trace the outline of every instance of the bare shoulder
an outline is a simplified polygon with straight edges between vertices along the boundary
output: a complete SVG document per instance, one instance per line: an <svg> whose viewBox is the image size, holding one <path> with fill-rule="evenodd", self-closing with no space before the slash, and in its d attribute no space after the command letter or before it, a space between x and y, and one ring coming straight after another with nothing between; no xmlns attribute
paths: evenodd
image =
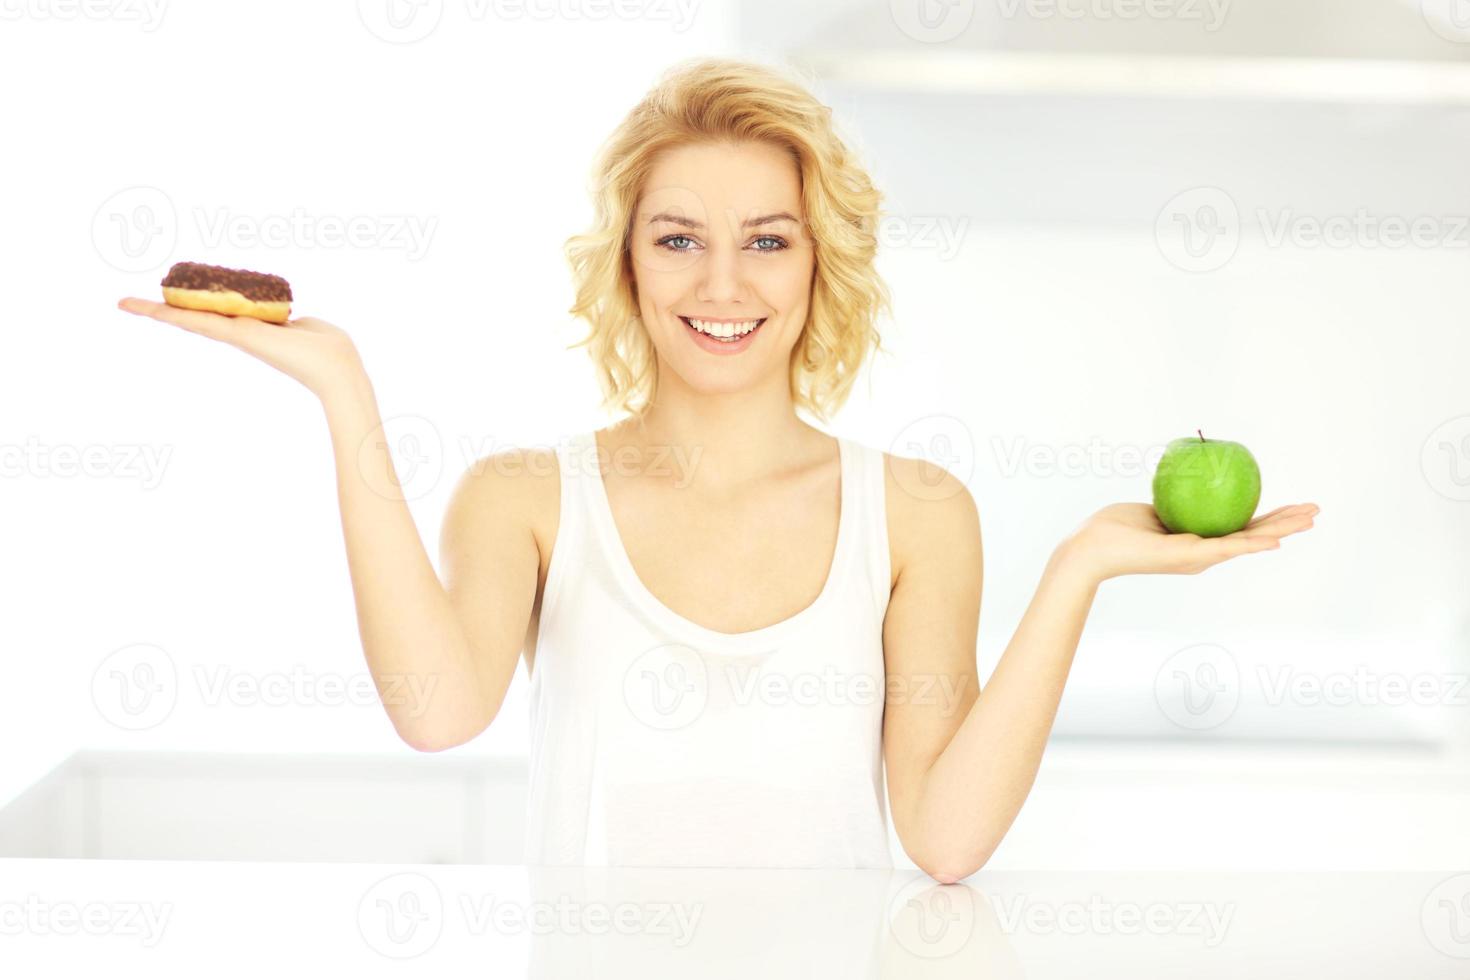
<svg viewBox="0 0 1470 980"><path fill-rule="evenodd" d="M497 532L522 531L532 535L539 550L543 550L556 530L560 493L559 464L555 449L550 447L521 447L505 449L477 459L459 477L445 512L444 531L446 537L472 538L492 529Z"/></svg>
<svg viewBox="0 0 1470 980"><path fill-rule="evenodd" d="M948 469L921 458L903 457L884 452L885 492L893 581L897 584L906 567L940 565L960 567L979 563L981 550L981 533L978 507L967 485Z"/></svg>

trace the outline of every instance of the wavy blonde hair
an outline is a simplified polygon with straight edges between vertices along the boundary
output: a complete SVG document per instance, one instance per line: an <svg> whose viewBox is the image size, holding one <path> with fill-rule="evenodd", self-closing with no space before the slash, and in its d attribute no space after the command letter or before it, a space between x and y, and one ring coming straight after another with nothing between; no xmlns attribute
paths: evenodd
<svg viewBox="0 0 1470 980"><path fill-rule="evenodd" d="M687 144L729 141L762 141L788 150L800 166L803 227L814 245L815 269L807 319L789 361L789 383L794 403L824 421L844 403L870 347L885 353L875 322L882 309L892 313L889 291L874 267L881 194L832 126L832 110L815 99L800 82L766 66L731 59L703 58L681 62L668 69L603 144L593 168L592 193L596 216L589 231L568 238L563 249L574 274L575 302L568 312L590 324L590 335L567 349L588 346L603 394L602 406L641 415L650 405L656 388L657 359L637 305L628 238L636 205L656 156L665 149Z"/></svg>

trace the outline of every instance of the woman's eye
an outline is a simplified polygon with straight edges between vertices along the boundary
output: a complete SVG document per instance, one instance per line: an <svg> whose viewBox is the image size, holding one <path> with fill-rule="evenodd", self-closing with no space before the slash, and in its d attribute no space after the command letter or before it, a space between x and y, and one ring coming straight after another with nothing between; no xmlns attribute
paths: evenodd
<svg viewBox="0 0 1470 980"><path fill-rule="evenodd" d="M671 251L691 251L690 247L676 245L672 243L681 241L689 243L693 242L692 237L681 234L676 234L663 237L655 242L656 246ZM773 243L768 247L759 247L754 250L758 252L774 252L789 248L788 244L782 239L776 236L762 236L756 239L756 243L766 242Z"/></svg>

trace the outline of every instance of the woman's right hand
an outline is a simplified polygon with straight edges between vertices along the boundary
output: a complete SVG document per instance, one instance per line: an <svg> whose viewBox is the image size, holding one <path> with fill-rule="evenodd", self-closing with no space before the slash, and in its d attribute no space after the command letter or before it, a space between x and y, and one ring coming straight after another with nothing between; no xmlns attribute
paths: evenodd
<svg viewBox="0 0 1470 980"><path fill-rule="evenodd" d="M244 316L226 316L215 313L177 308L164 303L128 296L118 302L118 307L127 312L152 318L239 348L300 382L324 401L336 394L359 386L366 376L359 354L350 337L340 328L323 320L307 317L291 319L286 324L275 324Z"/></svg>

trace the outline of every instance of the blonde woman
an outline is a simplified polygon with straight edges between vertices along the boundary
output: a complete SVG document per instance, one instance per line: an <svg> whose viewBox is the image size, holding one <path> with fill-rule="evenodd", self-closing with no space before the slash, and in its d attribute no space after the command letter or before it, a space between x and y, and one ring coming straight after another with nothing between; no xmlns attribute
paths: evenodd
<svg viewBox="0 0 1470 980"><path fill-rule="evenodd" d="M831 111L785 73L735 60L702 59L672 68L611 134L594 169L595 225L567 243L580 316L606 401L624 420L544 449L500 453L460 478L443 524L441 585L404 503L366 487L363 472L392 468L382 441L363 442L381 423L372 387L348 335L324 321L300 317L284 327L125 299L121 307L234 345L296 378L321 398L335 450L341 512L363 647L381 693L402 689L405 676L437 681L429 711L383 696L393 726L411 747L433 752L468 742L494 721L522 654L531 680L532 741L526 861L536 864L810 867L889 867L888 818L910 859L939 881L956 881L986 864L1030 791L1089 608L1100 582L1132 573L1193 573L1238 555L1277 548L1282 537L1311 527L1316 505L1285 506L1220 539L1166 533L1147 504L1113 504L1084 522L1052 551L1034 597L983 693L975 671L982 578L981 529L975 502L960 480L811 426L797 410L824 421L841 406L878 335L875 324L889 297L874 268L880 193L833 129Z"/></svg>

